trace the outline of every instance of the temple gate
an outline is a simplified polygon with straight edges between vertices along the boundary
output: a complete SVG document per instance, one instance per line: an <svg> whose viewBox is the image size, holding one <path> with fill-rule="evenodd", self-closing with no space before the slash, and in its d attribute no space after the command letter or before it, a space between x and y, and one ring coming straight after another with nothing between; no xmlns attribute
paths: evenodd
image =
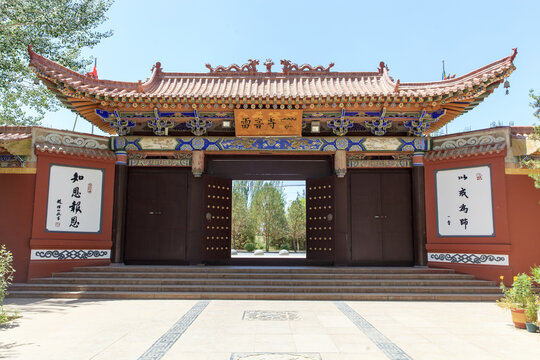
<svg viewBox="0 0 540 360"><path fill-rule="evenodd" d="M391 77L387 66L382 61L375 72L332 72L331 67L300 65L282 59L282 70L274 73L272 60L266 61L266 72L258 72L259 60L251 60L242 66L208 66L210 73L166 73L157 62L146 82L117 82L89 78L65 68L29 50L33 70L59 99L104 131L111 133L109 148L116 153L115 202L113 225L113 261L130 263L197 264L231 263L231 202L232 180L306 180L307 264L364 265L427 265L426 238L424 154L432 148L428 135L477 105L511 74L516 53L458 78L426 83L403 83Z"/></svg>

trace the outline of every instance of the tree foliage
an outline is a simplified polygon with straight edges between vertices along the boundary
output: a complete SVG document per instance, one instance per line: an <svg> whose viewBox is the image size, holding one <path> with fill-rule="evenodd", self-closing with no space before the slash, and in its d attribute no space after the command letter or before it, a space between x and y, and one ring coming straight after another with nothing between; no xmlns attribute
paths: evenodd
<svg viewBox="0 0 540 360"><path fill-rule="evenodd" d="M276 246L279 240L287 235L287 230L288 226L285 214L285 196L280 183L273 181L268 182L256 182L253 191L253 197L250 209L256 217L260 232L265 241L266 252L268 252L271 244Z"/></svg>
<svg viewBox="0 0 540 360"><path fill-rule="evenodd" d="M536 173L531 173L529 176L534 179L536 188L540 188L540 160L536 157L527 157L523 162L524 166L530 169L536 170ZM530 92L530 97L532 100L530 105L534 110L533 114L540 120L540 95L535 95L532 89ZM536 140L540 140L540 125L534 127L535 132L530 137ZM537 149L537 152L540 152L540 149Z"/></svg>
<svg viewBox="0 0 540 360"><path fill-rule="evenodd" d="M233 183L232 198L232 230L231 234L232 240L232 248L237 249L243 249L248 242L254 243L257 227L255 218L249 209L249 200L251 192L250 190L251 182L245 181L236 181Z"/></svg>
<svg viewBox="0 0 540 360"><path fill-rule="evenodd" d="M293 243L293 248L297 251L301 249L305 249L306 231L306 207L305 190L302 195L297 193L297 198L293 201L291 203L287 211L287 218L289 226L289 233Z"/></svg>
<svg viewBox="0 0 540 360"><path fill-rule="evenodd" d="M257 243L256 239L262 237L264 241L264 247L268 253L270 246L276 249L283 248L299 250L305 250L306 205L305 192L299 194L286 210L286 200L282 182L276 181L234 181L232 199L232 247L238 249L246 248L246 244Z"/></svg>
<svg viewBox="0 0 540 360"><path fill-rule="evenodd" d="M28 65L29 61L27 46L32 45L35 51L75 71L86 72L91 60L81 56L82 48L95 46L99 41L112 35L112 31L96 31L97 27L108 19L105 14L112 4L112 0L0 0L0 124L14 124L25 125L39 123L45 112L57 110L59 103L43 84L34 84L35 76Z"/></svg>

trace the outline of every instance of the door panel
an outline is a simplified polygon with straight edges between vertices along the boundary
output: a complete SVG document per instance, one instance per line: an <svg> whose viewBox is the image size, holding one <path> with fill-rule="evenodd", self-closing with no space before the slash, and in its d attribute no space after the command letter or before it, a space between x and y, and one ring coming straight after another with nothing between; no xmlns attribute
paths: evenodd
<svg viewBox="0 0 540 360"><path fill-rule="evenodd" d="M335 187L334 176L317 179L310 179L306 181L306 253L307 259L334 261L335 247Z"/></svg>
<svg viewBox="0 0 540 360"><path fill-rule="evenodd" d="M352 259L353 263L368 265L413 265L411 187L411 177L410 170L371 170L351 172L350 177L351 215Z"/></svg>
<svg viewBox="0 0 540 360"><path fill-rule="evenodd" d="M378 174L366 173L364 174L351 174L351 207L352 217L351 221L352 233L352 258L353 262L363 262L368 263L380 260L383 254L381 236L381 222L378 217L381 212L381 205L379 200L380 186L380 178Z"/></svg>
<svg viewBox="0 0 540 360"><path fill-rule="evenodd" d="M382 213L384 217L381 221L383 230L382 234L383 260L390 263L406 263L413 260L412 227L411 178L410 173L393 173L391 174L381 175L381 190L380 194Z"/></svg>
<svg viewBox="0 0 540 360"><path fill-rule="evenodd" d="M130 168L128 176L124 261L128 263L182 263L185 259L185 253L187 218L187 205L188 183L187 170L181 169Z"/></svg>
<svg viewBox="0 0 540 360"><path fill-rule="evenodd" d="M206 175L204 179L204 200L203 223L203 260L208 261L225 260L230 259L231 228L232 198L232 180L228 179L214 177Z"/></svg>

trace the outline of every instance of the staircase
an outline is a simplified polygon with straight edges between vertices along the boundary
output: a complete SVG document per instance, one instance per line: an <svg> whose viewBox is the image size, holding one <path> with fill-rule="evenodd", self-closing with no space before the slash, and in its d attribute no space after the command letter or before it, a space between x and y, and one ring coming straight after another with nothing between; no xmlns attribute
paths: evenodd
<svg viewBox="0 0 540 360"><path fill-rule="evenodd" d="M298 267L242 266L104 266L75 268L72 272L56 273L49 278L33 279L29 284L21 283L13 284L9 289L9 297L121 299L250 299L273 300L383 300L446 301L494 301L502 296L495 282L475 279L473 275L457 274L452 270L427 268L351 267Z"/></svg>

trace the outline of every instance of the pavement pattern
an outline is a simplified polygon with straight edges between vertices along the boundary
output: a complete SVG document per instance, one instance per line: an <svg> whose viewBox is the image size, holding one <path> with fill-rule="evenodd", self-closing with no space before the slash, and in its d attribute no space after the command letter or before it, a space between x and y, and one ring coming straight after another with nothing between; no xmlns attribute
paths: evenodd
<svg viewBox="0 0 540 360"><path fill-rule="evenodd" d="M109 359L264 360L293 360L412 359L416 360L463 359L496 359L540 358L540 333L533 334L513 328L509 315L492 303L436 302L275 301L183 300L82 300L60 299L7 299L5 304L8 309L17 309L23 317L0 327L0 359Z"/></svg>

